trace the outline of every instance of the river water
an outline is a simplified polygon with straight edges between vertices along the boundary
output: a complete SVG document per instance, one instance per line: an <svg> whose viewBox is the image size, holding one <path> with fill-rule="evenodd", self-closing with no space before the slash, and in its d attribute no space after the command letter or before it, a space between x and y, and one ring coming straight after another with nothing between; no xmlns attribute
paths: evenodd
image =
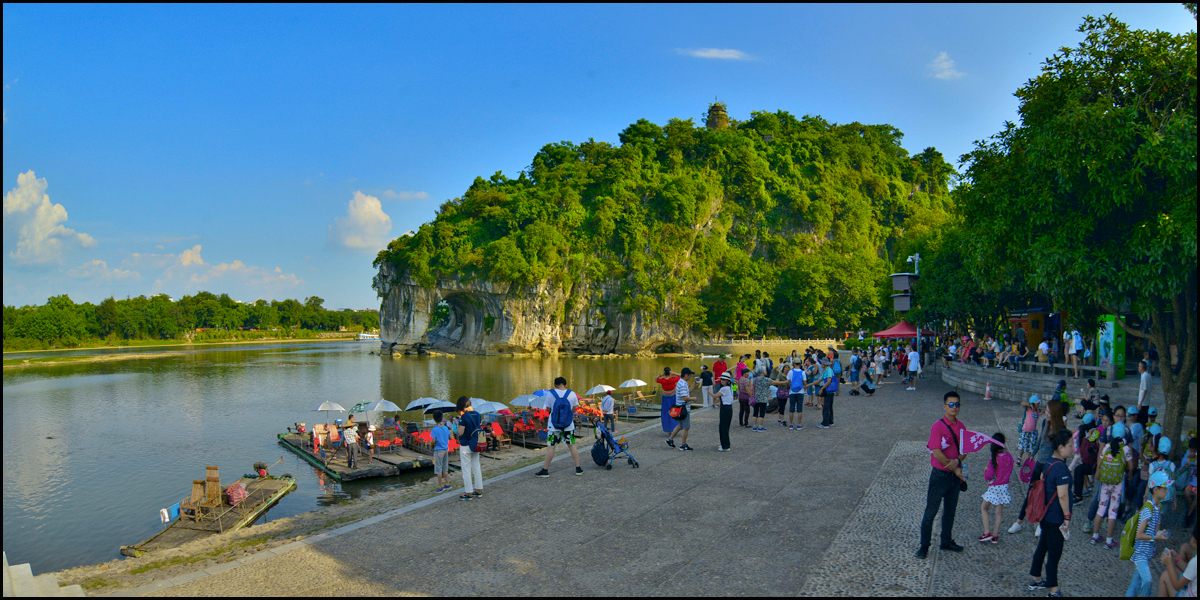
<svg viewBox="0 0 1200 600"><path fill-rule="evenodd" d="M271 472L295 474L298 487L264 517L272 521L382 490L432 478L432 469L395 477L338 484L319 476L319 471L279 445L275 436L296 422L322 422L326 414L311 411L320 401L331 400L349 409L358 401L385 398L401 406L424 395L453 401L462 394L502 402L547 386L560 374L568 379L571 388L581 392L597 384L616 385L632 377L652 382L663 366L698 368L699 359L608 359L483 357L479 356L382 358L368 354L379 347L374 343L336 342L329 343L214 346L182 355L6 370L3 377L3 547L11 564L29 562L36 574L119 558L119 546L140 542L162 529L158 512L188 494L191 480L203 478L205 465L217 465L225 482L252 471L253 462L286 460ZM5 358L34 356L8 353Z"/></svg>

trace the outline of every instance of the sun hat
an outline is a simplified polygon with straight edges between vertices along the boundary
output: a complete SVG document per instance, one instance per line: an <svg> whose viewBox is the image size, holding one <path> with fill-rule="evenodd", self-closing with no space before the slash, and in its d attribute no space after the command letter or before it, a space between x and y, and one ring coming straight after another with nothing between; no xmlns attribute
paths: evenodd
<svg viewBox="0 0 1200 600"><path fill-rule="evenodd" d="M721 379L726 380L732 381L733 380L733 376L732 371L724 371L720 377Z"/></svg>
<svg viewBox="0 0 1200 600"><path fill-rule="evenodd" d="M373 425L369 425L368 430L369 431L376 431L376 427Z"/></svg>
<svg viewBox="0 0 1200 600"><path fill-rule="evenodd" d="M1150 435L1156 435L1160 434L1162 430L1161 425L1157 423L1153 423L1148 426L1146 430Z"/></svg>
<svg viewBox="0 0 1200 600"><path fill-rule="evenodd" d="M1158 444L1158 449L1159 453L1165 455L1169 455L1172 447L1172 444L1170 439L1166 437L1161 437Z"/></svg>
<svg viewBox="0 0 1200 600"><path fill-rule="evenodd" d="M1084 424L1090 424L1094 423L1095 419L1095 415L1091 413L1084 414L1083 420L1082 420Z"/></svg>
<svg viewBox="0 0 1200 600"><path fill-rule="evenodd" d="M1126 433L1126 428L1123 422L1118 422L1113 426L1112 433L1113 437L1118 438L1124 438Z"/></svg>
<svg viewBox="0 0 1200 600"><path fill-rule="evenodd" d="M1156 416L1157 415L1157 411L1156 407L1149 407L1148 410L1148 415L1152 416Z"/></svg>
<svg viewBox="0 0 1200 600"><path fill-rule="evenodd" d="M1159 470L1150 475L1148 485L1148 489L1151 489L1159 487L1167 487L1173 484L1173 480L1171 480L1165 470Z"/></svg>

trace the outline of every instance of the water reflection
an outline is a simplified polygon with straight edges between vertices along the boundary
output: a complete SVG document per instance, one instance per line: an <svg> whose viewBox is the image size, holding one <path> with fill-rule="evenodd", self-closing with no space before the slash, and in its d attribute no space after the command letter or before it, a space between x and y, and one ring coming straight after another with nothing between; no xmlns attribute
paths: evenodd
<svg viewBox="0 0 1200 600"><path fill-rule="evenodd" d="M274 520L430 478L432 471L339 484L279 445L275 436L294 422L322 422L326 415L309 410L322 400L333 400L349 408L358 401L384 398L403 406L417 397L432 396L452 401L463 394L504 403L521 394L550 387L555 376L564 375L578 392L600 383L614 385L634 376L649 381L667 364L679 369L685 362L642 359L586 360L568 358L418 357L383 358L369 354L374 344L333 343L253 347L211 348L182 355L112 362L62 365L6 371L3 382L4 488L3 543L11 561L30 562L37 573L116 558L119 546L138 542L161 530L157 512L186 496L192 479L203 478L205 465L219 466L223 482L251 472L254 461L275 462L282 453L287 461L271 472L295 474L299 487L268 513Z"/></svg>

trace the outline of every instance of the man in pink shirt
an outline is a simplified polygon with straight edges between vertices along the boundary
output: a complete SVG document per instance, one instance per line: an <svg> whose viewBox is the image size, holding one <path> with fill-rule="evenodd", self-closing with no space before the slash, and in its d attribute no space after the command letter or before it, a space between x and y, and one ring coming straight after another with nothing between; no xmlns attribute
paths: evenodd
<svg viewBox="0 0 1200 600"><path fill-rule="evenodd" d="M931 541L933 521L937 514L939 502L942 506L941 549L960 553L964 548L952 540L952 529L962 482L965 481L962 465L962 441L966 428L957 418L961 405L961 399L956 391L945 393L943 402L944 416L933 424L927 446L931 454L931 473L928 485L926 506L921 525L920 545L915 557L922 559L926 558Z"/></svg>

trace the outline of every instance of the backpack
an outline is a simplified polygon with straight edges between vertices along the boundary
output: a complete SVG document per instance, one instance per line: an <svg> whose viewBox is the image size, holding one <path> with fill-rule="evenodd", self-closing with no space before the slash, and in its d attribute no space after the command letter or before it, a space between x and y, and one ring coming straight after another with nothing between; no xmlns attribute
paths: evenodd
<svg viewBox="0 0 1200 600"><path fill-rule="evenodd" d="M1039 523L1044 517L1047 509L1047 505L1045 497L1045 478L1043 473L1043 476L1031 484L1029 489L1026 510L1026 518L1029 523Z"/></svg>
<svg viewBox="0 0 1200 600"><path fill-rule="evenodd" d="M1110 451L1103 453L1097 472L1097 479L1103 483L1111 485L1119 484L1123 482L1126 466L1123 451L1119 451L1118 456L1114 457Z"/></svg>
<svg viewBox="0 0 1200 600"><path fill-rule="evenodd" d="M550 390L550 392L555 398L551 412L551 417L550 421L554 428L560 431L564 431L573 424L574 418L574 411L568 399L572 391L568 390L561 396L558 395L557 390Z"/></svg>
<svg viewBox="0 0 1200 600"><path fill-rule="evenodd" d="M1120 545L1120 560L1130 560L1134 552L1137 532L1140 522L1140 510L1131 515L1126 522L1121 534ZM1142 506L1142 510L1148 507L1153 511L1153 505L1149 500Z"/></svg>
<svg viewBox="0 0 1200 600"><path fill-rule="evenodd" d="M1096 453L1098 449L1098 443L1088 440L1086 434L1081 436L1079 454L1082 463L1086 465L1095 465L1097 461Z"/></svg>

